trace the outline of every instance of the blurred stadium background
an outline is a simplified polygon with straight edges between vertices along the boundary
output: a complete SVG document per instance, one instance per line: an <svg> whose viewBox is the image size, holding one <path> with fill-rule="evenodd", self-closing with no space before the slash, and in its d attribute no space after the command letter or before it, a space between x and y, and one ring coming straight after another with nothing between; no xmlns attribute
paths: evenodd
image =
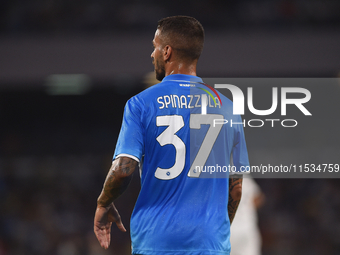
<svg viewBox="0 0 340 255"><path fill-rule="evenodd" d="M179 1L133 1L83 0L65 1L43 0L0 0L0 242L0 255L44 254L67 255L97 255L112 254L123 255L131 253L129 233L120 233L114 227L111 248L107 251L100 248L93 233L93 219L96 202L109 166L120 127L124 104L126 100L146 87L153 68L151 61L152 41L157 22L162 17L181 14L195 16L206 29L206 41L204 51L199 63L198 74L203 77L337 77L340 70L340 1L303 0ZM259 223L263 240L263 255L288 255L340 254L340 179L259 179L258 182L266 196L266 202L259 212ZM316 97L324 97L326 102L335 109L329 120L325 119L321 130L314 127L289 135L284 133L266 141L252 130L246 128L246 133L251 163L274 157L278 164L285 158L302 156L304 163L339 163L340 147L338 128L340 86L327 95L321 88L312 94L311 106L315 111L321 107L312 101ZM139 186L137 172L128 191L116 203L127 227ZM327 127L327 123L333 123L333 127ZM338 162L327 162L335 158Z"/></svg>

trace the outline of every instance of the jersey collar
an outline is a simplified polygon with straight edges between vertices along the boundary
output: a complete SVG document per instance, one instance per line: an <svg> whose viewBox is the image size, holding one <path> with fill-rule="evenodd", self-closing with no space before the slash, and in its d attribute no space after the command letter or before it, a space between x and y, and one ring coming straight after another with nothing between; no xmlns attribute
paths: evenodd
<svg viewBox="0 0 340 255"><path fill-rule="evenodd" d="M204 81L201 78L196 76L183 74L172 74L163 78L162 82L169 81L175 81L179 82L181 81L190 82L194 82L201 83Z"/></svg>

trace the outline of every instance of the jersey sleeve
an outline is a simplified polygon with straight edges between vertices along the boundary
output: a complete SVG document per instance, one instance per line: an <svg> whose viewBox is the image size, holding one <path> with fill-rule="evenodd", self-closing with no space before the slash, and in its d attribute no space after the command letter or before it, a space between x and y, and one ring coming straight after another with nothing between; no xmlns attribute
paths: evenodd
<svg viewBox="0 0 340 255"><path fill-rule="evenodd" d="M235 174L239 174L248 173L249 167L249 161L247 149L244 132L243 127L242 125L237 125L236 132L234 139L234 144L232 153L233 157L233 164L236 168ZM239 122L243 122L240 116L239 118Z"/></svg>
<svg viewBox="0 0 340 255"><path fill-rule="evenodd" d="M136 157L140 161L144 152L144 132L142 123L141 119L143 106L142 106L140 101L135 96L127 102L124 109L124 113L123 120L121 128L116 146L114 155L113 160L120 156L130 156L135 159Z"/></svg>

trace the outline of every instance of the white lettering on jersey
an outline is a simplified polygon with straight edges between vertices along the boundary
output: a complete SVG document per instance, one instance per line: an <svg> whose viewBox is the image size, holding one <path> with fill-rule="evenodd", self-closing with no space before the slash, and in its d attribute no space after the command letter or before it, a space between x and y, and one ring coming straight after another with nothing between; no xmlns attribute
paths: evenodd
<svg viewBox="0 0 340 255"><path fill-rule="evenodd" d="M174 101L174 107L176 108L178 106L179 108L180 104L180 100L178 95L173 95ZM177 106L176 105L176 100L174 99L177 99Z"/></svg>
<svg viewBox="0 0 340 255"><path fill-rule="evenodd" d="M183 105L186 109L187 107L187 101L185 96L183 95L181 95L180 99L181 103L181 107L179 108L183 108Z"/></svg>
<svg viewBox="0 0 340 255"><path fill-rule="evenodd" d="M160 100L164 99L162 97L158 97L157 100L158 103L162 105L162 106L159 107L159 109L163 109L164 107L164 103L161 101Z"/></svg>
<svg viewBox="0 0 340 255"><path fill-rule="evenodd" d="M193 95L188 95L188 98L190 98L189 105L188 103L188 108L194 108L194 105L191 105L193 99Z"/></svg>
<svg viewBox="0 0 340 255"><path fill-rule="evenodd" d="M164 97L165 107L168 108L168 104L169 105L171 101L170 96L166 95Z"/></svg>
<svg viewBox="0 0 340 255"><path fill-rule="evenodd" d="M169 108L190 108L188 109L196 108L200 108L201 106L201 101L202 95L179 95L173 94L175 95L167 95L161 96L157 98L157 101L159 105L159 109ZM215 98L216 104L210 96L208 96L208 107L214 108L216 107L221 108L221 106L218 98L216 96Z"/></svg>
<svg viewBox="0 0 340 255"><path fill-rule="evenodd" d="M195 95L195 98L197 98L197 100L195 104L195 107L201 107L201 105L197 103L200 101L200 97L202 96L198 95Z"/></svg>

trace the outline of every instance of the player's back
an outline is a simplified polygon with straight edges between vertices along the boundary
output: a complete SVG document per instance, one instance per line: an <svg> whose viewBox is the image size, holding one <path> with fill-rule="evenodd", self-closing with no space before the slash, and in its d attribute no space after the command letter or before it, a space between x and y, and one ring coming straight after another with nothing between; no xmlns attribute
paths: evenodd
<svg viewBox="0 0 340 255"><path fill-rule="evenodd" d="M227 211L228 197L228 170L230 155L233 149L238 144L238 136L243 134L243 130L238 126L231 127L215 120L231 120L240 122L239 118L232 115L231 101L217 93L212 97L206 93L207 88L198 77L186 75L169 75L161 83L146 90L129 100L127 104L128 110L134 114L135 122L140 121L137 140L139 144L143 144L139 155L133 155L140 159L143 154L143 165L141 171L141 190L131 220L131 233L134 254L229 254L230 247L229 238L229 231L230 225ZM206 114L202 114L202 104L203 100L207 100Z"/></svg>

